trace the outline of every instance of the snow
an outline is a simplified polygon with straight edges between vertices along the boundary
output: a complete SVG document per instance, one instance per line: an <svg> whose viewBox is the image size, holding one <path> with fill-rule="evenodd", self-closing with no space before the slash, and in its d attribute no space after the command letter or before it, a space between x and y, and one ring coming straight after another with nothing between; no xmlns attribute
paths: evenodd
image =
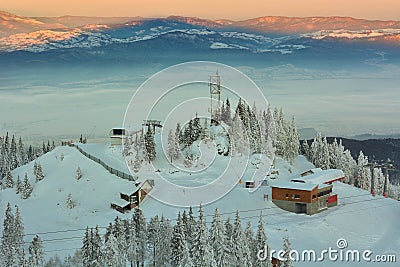
<svg viewBox="0 0 400 267"><path fill-rule="evenodd" d="M280 209L269 200L264 199L264 194L271 195L271 187L263 186L251 193L243 184L235 184L230 192L219 199L203 207L207 226L210 227L214 209L218 207L224 221L228 216L232 218L238 209L243 223L249 220L255 228L261 211L265 217L267 236L272 249L278 250L282 248L283 237L288 235L294 249L314 249L318 251L331 247L336 249L336 241L340 238L344 238L348 241L349 249L370 249L375 254L400 254L400 230L398 226L398 216L400 209L400 202L378 196L374 197L365 191L336 181L333 185L333 192L338 194L338 205L316 215L295 214ZM119 178L109 173L100 165L83 156L75 147L58 147L38 159L45 173L44 179L36 184L31 197L24 201L11 189L1 191L1 201L0 214L4 214L7 202L19 206L25 226L25 241L30 241L37 232L43 240L47 258L57 254L62 257L72 253L76 248L80 248L86 226L93 227L98 224L103 235L104 229L114 217L129 218L132 214L122 214L110 208L110 203L119 199L119 192L135 188L133 183ZM148 197L142 202L141 207L147 219L156 215L163 216L174 221L178 212L186 209L169 205ZM293 167L277 157L275 168L279 169L277 181L289 181L313 166L299 155ZM116 148L88 144L84 147L105 158L116 158L118 153ZM22 178L26 171L33 184L33 162L13 170L14 177L19 174ZM67 209L66 200L69 192L78 205L72 209ZM143 168L141 176L154 176L154 168ZM182 172L176 172L174 176L176 180L193 177ZM78 166L81 168L83 177L78 181L74 178ZM326 261L323 266L342 266L343 263ZM295 266L314 266L314 264L306 262L296 262ZM154 190L162 191L162 187L156 182ZM354 266L365 266L365 262L351 264ZM194 196L199 203L204 196ZM187 183L195 182L195 179L188 179ZM64 160L60 160L60 154L64 154ZM397 266L388 263L383 266ZM197 207L194 213L197 217ZM116 159L109 159L111 163Z"/></svg>
<svg viewBox="0 0 400 267"><path fill-rule="evenodd" d="M345 176L342 170L333 169L323 170L319 168L317 168L310 170L314 173L305 176L303 177L296 178L294 179L299 180L307 182L311 182L317 184L322 184L338 179L342 178Z"/></svg>
<svg viewBox="0 0 400 267"><path fill-rule="evenodd" d="M271 182L271 187L279 188L292 189L302 190L306 191L310 191L319 185L313 183L309 183L289 182Z"/></svg>

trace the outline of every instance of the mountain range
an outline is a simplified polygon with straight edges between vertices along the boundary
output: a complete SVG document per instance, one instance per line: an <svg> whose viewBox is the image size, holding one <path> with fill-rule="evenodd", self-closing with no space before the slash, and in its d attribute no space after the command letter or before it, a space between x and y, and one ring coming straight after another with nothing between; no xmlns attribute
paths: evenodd
<svg viewBox="0 0 400 267"><path fill-rule="evenodd" d="M120 17L93 17L73 16L51 17L24 17L0 11L0 52L26 51L35 52L41 52L55 49L74 48L86 48L117 44L128 44L159 39L178 40L199 47L210 49L230 49L261 53L277 52L281 54L286 54L305 49L315 42L338 42L356 44L381 45L396 47L400 46L400 21L374 21L344 17L311 17L303 18L270 16L240 21L222 20L212 20L190 17L173 16L164 18Z"/></svg>

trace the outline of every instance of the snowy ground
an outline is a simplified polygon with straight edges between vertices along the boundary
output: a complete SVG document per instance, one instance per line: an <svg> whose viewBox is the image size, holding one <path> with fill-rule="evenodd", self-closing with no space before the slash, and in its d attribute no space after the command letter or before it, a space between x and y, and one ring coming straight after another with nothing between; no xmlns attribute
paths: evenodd
<svg viewBox="0 0 400 267"><path fill-rule="evenodd" d="M269 200L264 200L264 194L270 194L270 187L262 187L251 193L240 184L236 185L229 193L217 201L204 206L207 223L210 224L214 209L218 207L224 218L233 217L235 211L239 209L243 224L248 220L256 227L261 210L264 216L269 240L273 250L282 248L282 238L288 234L295 250L314 249L319 253L322 249L336 248L336 242L340 237L347 240L349 249L370 249L375 254L395 254L400 255L400 230L398 226L400 202L380 197L373 197L365 191L340 183L334 183L334 190L339 196L339 205L319 214L311 216L286 212L278 208ZM134 185L130 182L119 178L109 173L100 165L83 156L77 149L69 147L57 147L56 149L38 159L42 166L46 175L44 180L35 185L32 196L26 200L21 200L13 189L0 191L0 214L4 214L7 202L19 206L25 223L26 241L30 241L37 232L43 240L47 257L57 254L63 257L74 252L80 246L85 226L94 227L97 223L103 232L108 223L117 215L127 219L131 214L121 214L110 208L110 202L119 199L119 191L125 191ZM161 203L155 199L147 198L141 207L147 219L155 215L161 215L174 220L178 211L184 209ZM278 158L276 164L280 171L279 179L289 179L313 166L300 156L293 167ZM15 178L19 174L22 179L26 171L33 182L33 163L17 168L13 173ZM368 266L365 262L357 263L349 263L324 261L323 266ZM67 210L66 201L69 192L77 203L75 208ZM80 166L83 176L78 182L75 178L75 170ZM313 266L307 262L298 262L296 266ZM148 175L153 175L154 170L148 168ZM398 266L388 263L381 266ZM64 160L59 159L63 153Z"/></svg>

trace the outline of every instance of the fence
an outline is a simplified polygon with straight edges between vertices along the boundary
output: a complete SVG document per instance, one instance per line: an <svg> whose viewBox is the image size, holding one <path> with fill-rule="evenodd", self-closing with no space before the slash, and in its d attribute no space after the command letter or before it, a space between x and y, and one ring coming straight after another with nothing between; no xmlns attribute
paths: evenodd
<svg viewBox="0 0 400 267"><path fill-rule="evenodd" d="M93 156L86 152L77 145L75 144L73 144L74 147L85 156L90 159L100 164L101 165L108 171L112 174L124 179L131 181L135 181L137 179L131 175L113 168L109 166L104 162L98 158Z"/></svg>

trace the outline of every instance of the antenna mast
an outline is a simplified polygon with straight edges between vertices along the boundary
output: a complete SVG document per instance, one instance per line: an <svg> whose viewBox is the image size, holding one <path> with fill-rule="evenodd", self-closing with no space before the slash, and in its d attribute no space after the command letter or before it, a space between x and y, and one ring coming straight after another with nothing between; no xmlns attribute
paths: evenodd
<svg viewBox="0 0 400 267"><path fill-rule="evenodd" d="M217 71L215 76L210 76L209 80L210 100L210 110L211 124L218 124L220 120L220 111L221 113L220 106L221 86L220 81L220 77ZM214 101L217 100L217 104L215 108L213 108L213 101Z"/></svg>

